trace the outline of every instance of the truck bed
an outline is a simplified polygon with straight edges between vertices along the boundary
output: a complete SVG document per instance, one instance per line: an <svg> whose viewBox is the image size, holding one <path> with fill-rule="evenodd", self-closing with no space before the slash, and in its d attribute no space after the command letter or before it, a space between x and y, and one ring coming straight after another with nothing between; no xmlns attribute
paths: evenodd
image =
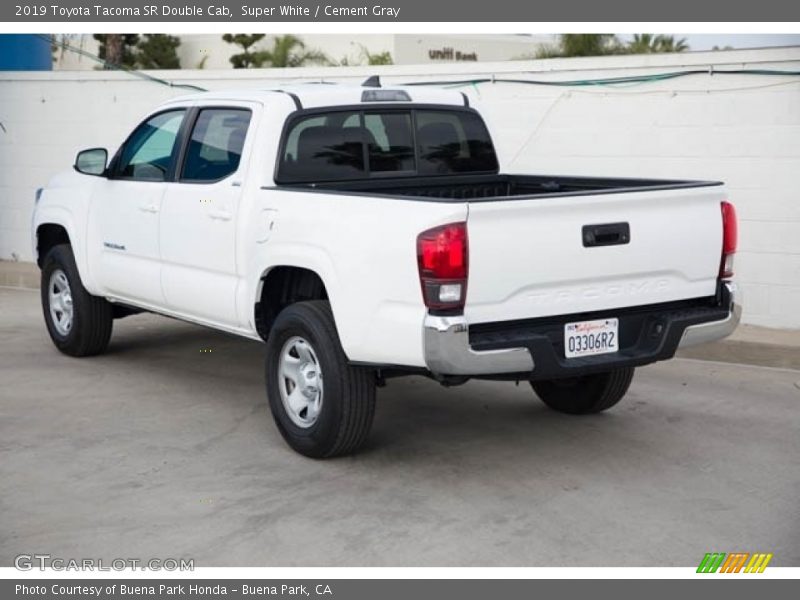
<svg viewBox="0 0 800 600"><path fill-rule="evenodd" d="M488 174L484 175L450 175L444 176L375 178L367 180L307 183L280 186L284 188L352 193L392 197L403 197L447 201L495 201L501 199L527 199L539 197L666 190L723 185L719 182L706 181L646 179L630 178L607 178L541 175Z"/></svg>
<svg viewBox="0 0 800 600"><path fill-rule="evenodd" d="M532 319L600 311L621 309L715 296L722 244L721 202L726 199L722 183L703 181L499 174L384 178L278 186L278 190L347 197L375 210L373 200L402 200L430 205L465 205L466 213L462 218L467 223L469 242L469 276L464 314L471 324ZM406 206L408 212L423 211L423 207ZM409 239L407 248L413 249L414 241Z"/></svg>

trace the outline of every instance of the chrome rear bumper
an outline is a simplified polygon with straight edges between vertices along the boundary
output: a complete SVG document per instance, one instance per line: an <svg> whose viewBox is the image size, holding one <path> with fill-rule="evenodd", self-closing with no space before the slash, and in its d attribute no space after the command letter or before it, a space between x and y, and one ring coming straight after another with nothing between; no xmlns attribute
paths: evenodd
<svg viewBox="0 0 800 600"><path fill-rule="evenodd" d="M470 347L468 325L464 316L447 317L427 315L424 324L424 347L426 364L432 373L450 375L482 375L533 371L533 361L528 348L516 348L477 352Z"/></svg>
<svg viewBox="0 0 800 600"><path fill-rule="evenodd" d="M505 348L496 350L476 351L470 345L468 324L464 316L437 316L427 315L424 322L424 352L426 365L431 372L438 375L456 375L471 376L533 373L536 362L528 347ZM741 318L741 300L736 285L731 282L724 282L728 304L728 316L724 319L705 322L685 327L679 341L672 337L671 350L654 356L648 361L638 360L637 364L644 364L671 357L677 347L686 347L722 339L733 332ZM619 366L618 358L612 366ZM609 355L610 360L615 355Z"/></svg>
<svg viewBox="0 0 800 600"><path fill-rule="evenodd" d="M741 293L734 282L724 282L723 285L727 288L730 301L729 314L726 319L693 325L686 328L680 341L679 347L687 347L720 340L730 335L736 328L740 321L742 312Z"/></svg>

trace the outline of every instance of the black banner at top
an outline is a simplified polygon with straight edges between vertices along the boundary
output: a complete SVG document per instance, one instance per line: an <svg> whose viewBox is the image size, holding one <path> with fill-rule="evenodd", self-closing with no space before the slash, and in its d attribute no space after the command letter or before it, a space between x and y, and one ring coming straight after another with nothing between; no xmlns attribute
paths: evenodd
<svg viewBox="0 0 800 600"><path fill-rule="evenodd" d="M788 0L761 0L757 3L740 0L672 0L665 2L634 0L568 0L546 1L501 0L332 0L177 0L11 0L0 4L0 20L4 22L35 23L40 22L218 22L243 23L298 22L636 22L793 22L800 21L800 3Z"/></svg>

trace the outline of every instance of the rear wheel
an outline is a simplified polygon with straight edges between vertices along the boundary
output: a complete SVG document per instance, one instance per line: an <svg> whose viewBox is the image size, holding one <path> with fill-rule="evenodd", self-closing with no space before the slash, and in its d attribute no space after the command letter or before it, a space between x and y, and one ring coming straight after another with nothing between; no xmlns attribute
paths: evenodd
<svg viewBox="0 0 800 600"><path fill-rule="evenodd" d="M50 336L55 346L62 352L68 355L78 357L100 354L106 349L112 332L113 318L112 307L105 299L93 296L83 287L70 245L62 244L54 247L47 253L42 263L41 282L41 299L45 321Z"/></svg>
<svg viewBox="0 0 800 600"><path fill-rule="evenodd" d="M577 415L597 413L609 409L619 402L625 395L633 378L634 368L621 368L609 372L570 378L531 382L532 387L541 400L550 408L564 413Z"/></svg>
<svg viewBox="0 0 800 600"><path fill-rule="evenodd" d="M375 379L371 370L350 366L341 347L330 306L327 301L307 301L290 305L279 314L268 337L266 363L266 385L269 404L278 429L288 444L297 452L315 458L325 458L356 452L366 440L373 420L375 401Z"/></svg>

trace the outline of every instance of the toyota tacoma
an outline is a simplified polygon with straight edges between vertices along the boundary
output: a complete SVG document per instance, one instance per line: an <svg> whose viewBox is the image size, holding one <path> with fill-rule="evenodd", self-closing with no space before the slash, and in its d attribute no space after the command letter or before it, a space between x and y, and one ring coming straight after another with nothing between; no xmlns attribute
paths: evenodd
<svg viewBox="0 0 800 600"><path fill-rule="evenodd" d="M500 163L483 117L459 91L416 87L382 87L373 78L362 86L310 85L240 92L207 92L168 101L144 117L112 156L102 147L78 152L74 168L57 176L37 194L32 233L36 259L41 269L41 298L47 330L58 350L73 357L96 355L107 349L114 319L146 310L264 342L266 395L278 429L291 447L306 456L327 457L355 452L367 438L375 408L376 387L395 375L419 374L453 386L473 378L525 382L549 408L573 415L608 410L625 395L636 367L671 358L679 347L716 340L734 331L742 308L732 276L737 240L737 219L721 182L561 176L507 172Z"/></svg>

